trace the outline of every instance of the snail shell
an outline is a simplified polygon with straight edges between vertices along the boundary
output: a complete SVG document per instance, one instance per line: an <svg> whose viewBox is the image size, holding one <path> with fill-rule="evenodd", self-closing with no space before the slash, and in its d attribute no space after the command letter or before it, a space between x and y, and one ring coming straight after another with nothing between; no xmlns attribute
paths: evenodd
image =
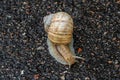
<svg viewBox="0 0 120 80"><path fill-rule="evenodd" d="M50 26L48 30L48 37L53 43L62 44L70 43L72 39L73 27L73 21L71 17L71 16L64 12L59 12L55 14L54 14L53 18L52 18Z"/></svg>
<svg viewBox="0 0 120 80"><path fill-rule="evenodd" d="M49 16L44 17L44 27L46 32L48 33L48 37L47 42L49 51L52 56L59 62L63 64L68 65L70 66L76 62L76 58L78 58L82 59L81 57L75 56L74 52L73 43L73 21L70 15L64 12L58 12L58 13L47 15Z"/></svg>

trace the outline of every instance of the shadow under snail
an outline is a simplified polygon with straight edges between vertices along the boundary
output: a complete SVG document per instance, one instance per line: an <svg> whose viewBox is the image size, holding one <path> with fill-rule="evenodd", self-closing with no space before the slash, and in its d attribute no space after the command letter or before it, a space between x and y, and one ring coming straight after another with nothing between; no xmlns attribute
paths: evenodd
<svg viewBox="0 0 120 80"><path fill-rule="evenodd" d="M48 15L44 17L44 28L48 35L47 42L48 48L51 55L52 56L59 62L62 64L67 65L69 65L69 67L77 61L76 58L83 59L84 61L84 58L76 56L75 53L73 46L73 20L70 15L64 12L56 12L58 13Z"/></svg>

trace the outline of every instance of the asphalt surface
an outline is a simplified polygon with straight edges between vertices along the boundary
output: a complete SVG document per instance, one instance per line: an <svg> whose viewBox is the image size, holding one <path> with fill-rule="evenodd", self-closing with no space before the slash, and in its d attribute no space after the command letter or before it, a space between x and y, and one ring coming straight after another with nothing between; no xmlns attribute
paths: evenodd
<svg viewBox="0 0 120 80"><path fill-rule="evenodd" d="M0 0L0 80L120 80L120 0L62 0L64 1L58 0L4 0ZM60 11L64 11L71 15L74 21L74 31L73 35L74 41L74 46L76 54L76 55L81 56L85 58L85 61L80 60L69 69L68 66L63 65L55 61L55 59L49 54L47 45L46 41L47 39L47 35L44 30L43 17L47 15L53 13L58 12ZM82 52L78 53L78 49L82 49Z"/></svg>

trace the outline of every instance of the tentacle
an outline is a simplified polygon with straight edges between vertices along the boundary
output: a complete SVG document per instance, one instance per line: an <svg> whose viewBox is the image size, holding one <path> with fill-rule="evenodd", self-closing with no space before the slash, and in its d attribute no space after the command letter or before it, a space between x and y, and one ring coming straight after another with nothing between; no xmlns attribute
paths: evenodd
<svg viewBox="0 0 120 80"><path fill-rule="evenodd" d="M73 56L74 58L79 59L85 60L85 58L77 56Z"/></svg>

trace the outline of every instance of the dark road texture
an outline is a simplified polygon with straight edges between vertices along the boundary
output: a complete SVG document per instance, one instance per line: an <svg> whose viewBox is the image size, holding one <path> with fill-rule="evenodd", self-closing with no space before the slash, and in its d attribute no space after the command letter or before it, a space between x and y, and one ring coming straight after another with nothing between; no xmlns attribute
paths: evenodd
<svg viewBox="0 0 120 80"><path fill-rule="evenodd" d="M120 80L120 0L0 0L0 80ZM80 60L76 63L69 69L68 66L63 65L57 62L49 53L46 41L47 39L47 35L44 30L43 17L49 14L58 12L62 11L66 12L72 16L74 23L74 31L73 35L74 41L74 48L77 56L81 56L85 58L85 61ZM82 49L82 52L78 53L78 49Z"/></svg>

